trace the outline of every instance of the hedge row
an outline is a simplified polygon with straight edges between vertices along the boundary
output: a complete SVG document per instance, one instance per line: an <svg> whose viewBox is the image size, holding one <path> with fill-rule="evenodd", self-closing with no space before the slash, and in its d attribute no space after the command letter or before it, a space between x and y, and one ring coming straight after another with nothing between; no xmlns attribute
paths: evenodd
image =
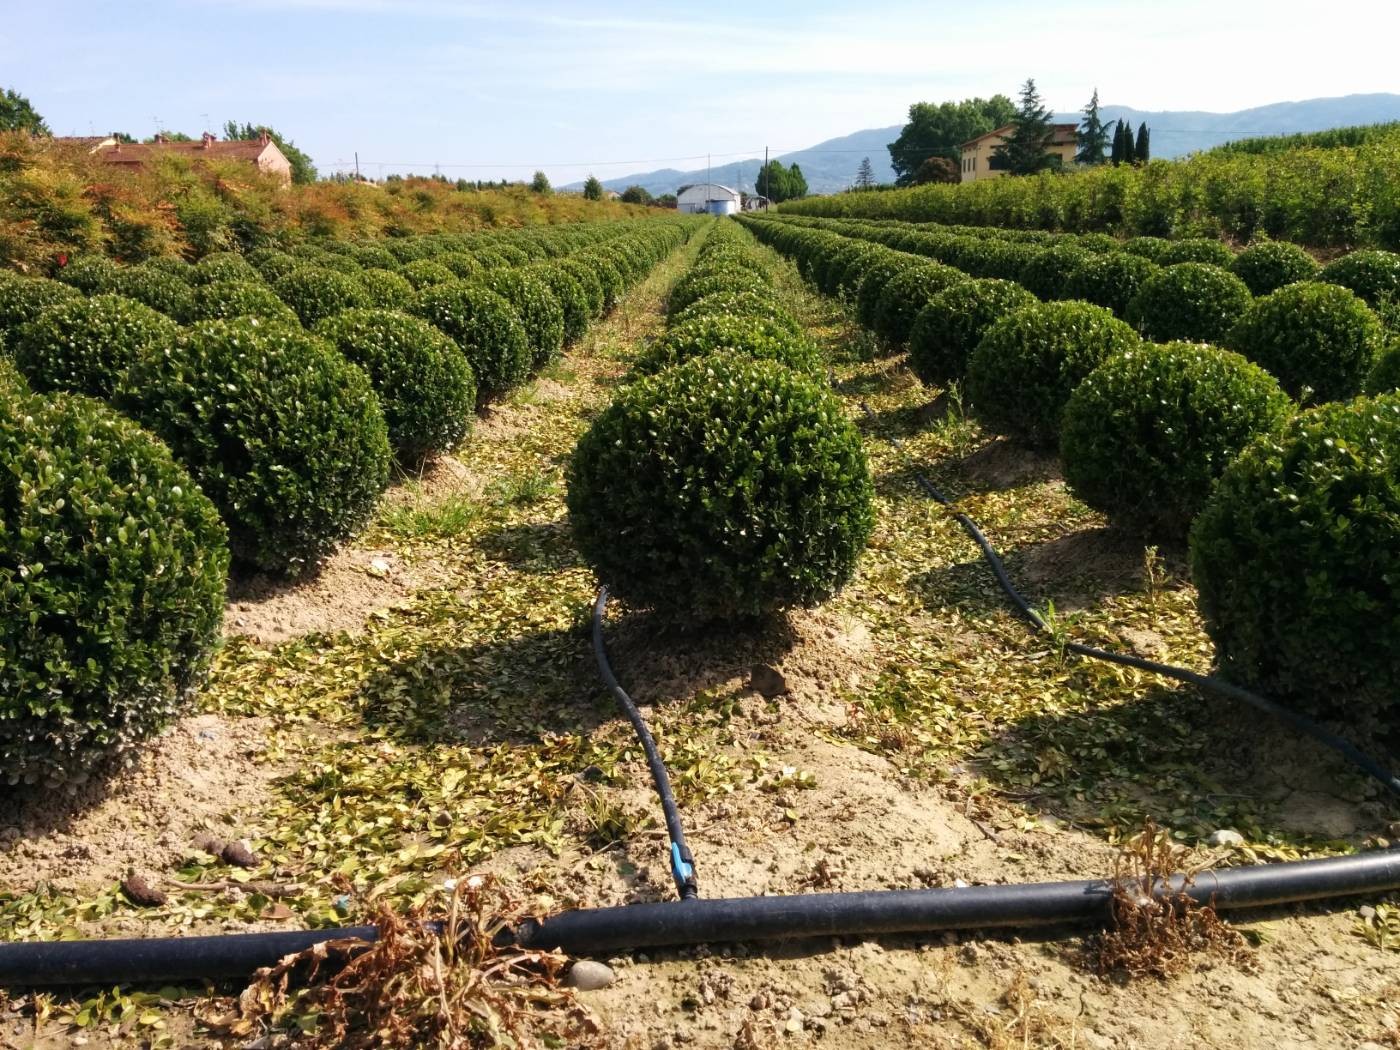
<svg viewBox="0 0 1400 1050"><path fill-rule="evenodd" d="M581 439L569 464L568 497L571 526L580 550L604 582L627 602L701 620L755 616L822 602L847 582L873 527L873 486L858 434L820 378L820 356L775 291L767 266L748 235L729 221L714 222L694 264L670 293L668 332L642 354L630 382Z"/></svg>
<svg viewBox="0 0 1400 1050"><path fill-rule="evenodd" d="M1099 252L1088 259L1114 260L1122 274L1144 277L1125 310L1151 338L1209 327L1239 353L1198 342L1149 343L1106 308L1072 301L1041 302L1006 279L955 277L927 303L886 304L886 313L905 316L917 307L910 338L911 362L926 378L943 381L965 375L973 410L990 428L1035 444L1058 445L1070 490L1117 524L1149 537L1179 542L1188 535L1202 612L1223 674L1315 714L1394 731L1400 655L1393 643L1400 620L1400 393L1338 403L1364 387L1379 393L1400 385L1400 345L1384 349L1386 334L1368 302L1384 306L1393 289L1386 253L1354 252L1310 279L1314 269L1288 249L1260 246L1233 275L1207 262L1181 262L1147 271L1129 252ZM907 254L883 245L875 252L811 224L752 221L758 235L797 258L804 274L828 291L854 288L857 317L869 317L870 281L911 299L921 293L918 279L889 277ZM1079 275L1104 276L1060 246L1019 256L1023 274L1054 251ZM921 327L930 330L936 352L919 349ZM1293 399L1330 402L1301 413ZM966 357L967 331L977 333L975 349ZM1005 242L988 257L1008 261ZM1079 286L1067 280L1059 297Z"/></svg>

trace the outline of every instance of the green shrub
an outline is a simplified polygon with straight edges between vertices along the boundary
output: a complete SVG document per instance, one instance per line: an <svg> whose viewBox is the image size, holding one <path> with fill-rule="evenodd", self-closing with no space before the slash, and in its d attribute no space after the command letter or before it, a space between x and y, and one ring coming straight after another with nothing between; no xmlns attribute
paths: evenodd
<svg viewBox="0 0 1400 1050"><path fill-rule="evenodd" d="M853 295L857 286L869 266L885 253L885 249L865 241L847 240L830 253L830 257L822 273L822 290L824 294L834 297Z"/></svg>
<svg viewBox="0 0 1400 1050"><path fill-rule="evenodd" d="M412 302L414 295L414 288L408 280L391 270L376 268L366 268L359 273L356 279L365 293L371 306L384 309L403 310Z"/></svg>
<svg viewBox="0 0 1400 1050"><path fill-rule="evenodd" d="M36 392L64 391L104 398L110 398L121 375L139 355L171 345L179 330L178 325L166 316L138 302L114 295L98 295L88 298L79 298L49 307L15 333L10 348L16 363Z"/></svg>
<svg viewBox="0 0 1400 1050"><path fill-rule="evenodd" d="M12 358L0 354L0 386L9 389L15 389L26 391L30 389L26 379L16 366Z"/></svg>
<svg viewBox="0 0 1400 1050"><path fill-rule="evenodd" d="M967 279L961 272L951 267L929 261L910 267L889 280L881 291L875 311L873 329L890 347L900 347L906 345L917 314L939 293L951 285Z"/></svg>
<svg viewBox="0 0 1400 1050"><path fill-rule="evenodd" d="M726 315L767 320L788 328L798 335L802 332L801 327L786 308L779 304L769 295L746 291L716 293L695 301L668 319L668 325L676 326L701 317L719 315Z"/></svg>
<svg viewBox="0 0 1400 1050"><path fill-rule="evenodd" d="M481 269L491 269L501 267L508 267L513 265L509 259L492 249L479 249L472 252L473 257Z"/></svg>
<svg viewBox="0 0 1400 1050"><path fill-rule="evenodd" d="M1221 343L1252 300L1247 286L1230 272L1208 264L1187 262L1168 266L1146 279L1128 305L1127 318L1150 340L1157 342L1186 341Z"/></svg>
<svg viewBox="0 0 1400 1050"><path fill-rule="evenodd" d="M1384 332L1375 314L1349 289L1332 284L1307 282L1289 285L1253 302L1230 332L1226 345L1266 368L1294 398L1310 403L1348 398L1359 392L1384 342Z"/></svg>
<svg viewBox="0 0 1400 1050"><path fill-rule="evenodd" d="M453 271L435 260L423 259L404 264L398 271L399 275L406 279L416 291L432 285L452 282L459 279Z"/></svg>
<svg viewBox="0 0 1400 1050"><path fill-rule="evenodd" d="M558 269L574 278L582 289L587 299L589 318L593 319L601 316L605 308L605 293L603 284L598 275L591 267L573 258L563 258L552 264Z"/></svg>
<svg viewBox="0 0 1400 1050"><path fill-rule="evenodd" d="M357 278L319 267L303 266L276 279L272 285L273 290L297 315L303 325L310 328L323 319L345 310L369 305L369 297Z"/></svg>
<svg viewBox="0 0 1400 1050"><path fill-rule="evenodd" d="M625 388L580 440L569 466L567 499L572 530L580 552L618 596L627 601L702 619L760 614L823 602L848 580L873 527L873 488L860 437L833 394L816 382L774 362L719 354L689 361Z"/></svg>
<svg viewBox="0 0 1400 1050"><path fill-rule="evenodd" d="M1022 269L1017 282L1039 298L1047 301L1064 298L1068 278L1075 268L1094 257L1082 249L1071 245L1059 245L1035 253Z"/></svg>
<svg viewBox="0 0 1400 1050"><path fill-rule="evenodd" d="M384 417L367 376L323 341L302 330L247 318L197 323L184 331L169 353L145 355L129 369L117 393L115 404L163 438L218 508L230 532L230 548L236 560L249 567L292 575L308 570L366 521L388 477L390 455Z"/></svg>
<svg viewBox="0 0 1400 1050"><path fill-rule="evenodd" d="M191 283L196 285L224 281L257 282L263 280L262 276L243 256L233 252L218 252L206 256L194 264L190 270Z"/></svg>
<svg viewBox="0 0 1400 1050"><path fill-rule="evenodd" d="M1400 340L1392 340L1386 349L1379 355L1364 384L1364 392L1373 395L1400 391Z"/></svg>
<svg viewBox="0 0 1400 1050"><path fill-rule="evenodd" d="M413 468L439 453L455 447L468 433L476 400L475 381L470 367L460 348L442 332L420 318L385 310L352 309L321 321L314 331L366 372L382 406L391 445L400 464Z"/></svg>
<svg viewBox="0 0 1400 1050"><path fill-rule="evenodd" d="M191 265L182 259L174 257L162 256L148 259L141 263L140 267L155 270L177 278L187 284L192 282Z"/></svg>
<svg viewBox="0 0 1400 1050"><path fill-rule="evenodd" d="M748 271L737 268L716 270L692 271L676 283L667 298L668 314L678 313L694 302L711 295L745 291L762 296L771 296L771 292L765 283L755 280Z"/></svg>
<svg viewBox="0 0 1400 1050"><path fill-rule="evenodd" d="M583 336L587 329L591 318L591 302L579 280L569 271L552 261L533 264L526 270L527 274L543 282L558 302L562 311L563 337L565 345L571 345Z"/></svg>
<svg viewBox="0 0 1400 1050"><path fill-rule="evenodd" d="M1032 294L1013 282L994 279L972 279L952 284L933 298L916 316L909 338L910 365L923 383L933 385L961 379L966 372L968 358L990 326L1000 318L1039 301Z"/></svg>
<svg viewBox="0 0 1400 1050"><path fill-rule="evenodd" d="M445 284L428 286L417 293L409 312L428 321L461 346L476 379L478 406L498 400L529 376L532 355L525 329L513 307L500 296L475 282L455 281Z"/></svg>
<svg viewBox="0 0 1400 1050"><path fill-rule="evenodd" d="M474 281L498 294L514 308L524 327L531 352L532 367L537 370L561 355L564 336L564 319L562 307L545 282L521 267L482 272Z"/></svg>
<svg viewBox="0 0 1400 1050"><path fill-rule="evenodd" d="M348 255L363 269L395 270L399 264L395 256L381 245L371 243L349 245Z"/></svg>
<svg viewBox="0 0 1400 1050"><path fill-rule="evenodd" d="M1231 271L1242 280L1255 296L1266 295L1286 285L1312 278L1319 272L1319 265L1304 249L1292 243L1276 241L1264 241L1248 246L1236 256L1230 266Z"/></svg>
<svg viewBox="0 0 1400 1050"><path fill-rule="evenodd" d="M88 295L105 294L110 292L118 271L117 265L104 256L91 255L75 257L59 270L57 274L58 280Z"/></svg>
<svg viewBox="0 0 1400 1050"><path fill-rule="evenodd" d="M926 265L926 261L915 255L890 251L882 254L865 267L854 288L854 299L856 318L859 325L868 329L874 328L883 291L894 278L912 268Z"/></svg>
<svg viewBox="0 0 1400 1050"><path fill-rule="evenodd" d="M1400 298L1400 254L1378 250L1359 250L1343 256L1324 267L1317 276L1319 280L1349 288L1374 309Z"/></svg>
<svg viewBox="0 0 1400 1050"><path fill-rule="evenodd" d="M193 302L193 294L189 284L160 268L143 263L138 265L118 268L111 285L110 292L141 303L181 323L190 319L190 312Z"/></svg>
<svg viewBox="0 0 1400 1050"><path fill-rule="evenodd" d="M265 283L228 280L212 282L197 286L194 290L190 313L190 321L225 319L242 316L258 317L266 321L298 326L300 322L295 312L279 298L276 292Z"/></svg>
<svg viewBox="0 0 1400 1050"><path fill-rule="evenodd" d="M54 280L21 276L10 271L0 270L0 340L7 346L12 337L14 330L38 317L43 310L56 304L80 298L80 293L70 286Z"/></svg>
<svg viewBox="0 0 1400 1050"><path fill-rule="evenodd" d="M1314 714L1367 726L1378 719L1393 732L1400 689L1400 501L1400 393L1325 405L1295 416L1281 433L1256 440L1226 471L1191 532L1191 567L1208 633L1215 643L1220 670L1228 678Z"/></svg>
<svg viewBox="0 0 1400 1050"><path fill-rule="evenodd" d="M607 312L613 310L624 294L627 286L621 271L607 256L596 252L583 252L574 257L580 263L590 269L601 284L603 292L603 311Z"/></svg>
<svg viewBox="0 0 1400 1050"><path fill-rule="evenodd" d="M1203 263L1228 270L1232 268L1235 258L1235 253L1221 241L1210 238L1186 238L1179 240L1169 241L1161 250L1155 261L1164 266L1187 262Z"/></svg>
<svg viewBox="0 0 1400 1050"><path fill-rule="evenodd" d="M1167 265L1162 262L1170 249L1171 242L1164 238L1153 236L1141 236L1130 238L1123 243L1123 250L1162 265Z"/></svg>
<svg viewBox="0 0 1400 1050"><path fill-rule="evenodd" d="M271 282L305 264L305 262L292 254L272 248L257 248L246 256L247 261L257 270L264 280Z"/></svg>
<svg viewBox="0 0 1400 1050"><path fill-rule="evenodd" d="M1080 300L1109 309L1120 318L1126 317L1128 305L1146 280L1161 270L1159 265L1142 256L1126 252L1109 252L1087 255L1075 264L1066 276L1062 290L1065 299Z"/></svg>
<svg viewBox="0 0 1400 1050"><path fill-rule="evenodd" d="M1104 308L1077 301L1032 304L1000 318L988 327L967 363L967 395L976 417L994 431L1036 446L1049 446L1058 442L1061 416L1073 390L1102 360L1140 345L1140 339L1131 327Z"/></svg>
<svg viewBox="0 0 1400 1050"><path fill-rule="evenodd" d="M1295 407L1271 375L1240 355L1203 344L1178 342L1165 345L1145 344L1107 358L1075 388L1064 411L1060 449L1067 485L1078 498L1129 531L1171 542L1183 540L1225 468L1256 437L1279 429Z"/></svg>
<svg viewBox="0 0 1400 1050"><path fill-rule="evenodd" d="M461 279L475 277L483 271L482 265L471 255L465 252L450 252L436 257L433 261L451 272L454 277Z"/></svg>
<svg viewBox="0 0 1400 1050"><path fill-rule="evenodd" d="M13 386L0 386L0 517L0 700L0 767L5 782L44 782L84 776L105 755L120 751L158 731L178 713L201 678L219 634L228 561L225 533L214 507L159 441L97 401L67 395L44 400Z"/></svg>
<svg viewBox="0 0 1400 1050"><path fill-rule="evenodd" d="M673 326L638 359L634 366L635 371L645 374L654 373L681 362L723 350L729 350L751 358L777 361L797 370L816 376L820 376L822 365L820 353L809 340L775 321L724 314L711 314Z"/></svg>

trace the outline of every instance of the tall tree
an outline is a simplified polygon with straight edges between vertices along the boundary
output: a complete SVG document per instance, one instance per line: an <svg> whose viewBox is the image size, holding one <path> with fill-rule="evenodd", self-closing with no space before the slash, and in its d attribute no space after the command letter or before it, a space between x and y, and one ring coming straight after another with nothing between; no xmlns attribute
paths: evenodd
<svg viewBox="0 0 1400 1050"><path fill-rule="evenodd" d="M961 179L961 170L958 162L943 156L929 157L919 167L913 179L914 184L919 185L930 183L958 183Z"/></svg>
<svg viewBox="0 0 1400 1050"><path fill-rule="evenodd" d="M254 125L248 121L241 125L230 119L223 127L226 140L256 140L265 132L290 162L292 182L298 184L310 184L317 180L317 172L310 157L296 147L294 143L266 125Z"/></svg>
<svg viewBox="0 0 1400 1050"><path fill-rule="evenodd" d="M1134 162L1138 164L1146 164L1150 159L1150 131L1144 120L1139 127L1134 148Z"/></svg>
<svg viewBox="0 0 1400 1050"><path fill-rule="evenodd" d="M807 182L798 164L794 162L788 170L788 183L789 199L799 199L807 196L809 189Z"/></svg>
<svg viewBox="0 0 1400 1050"><path fill-rule="evenodd" d="M1112 141L1110 159L1112 165L1117 166L1123 163L1124 159L1123 143L1124 127L1124 122L1120 119L1115 124Z"/></svg>
<svg viewBox="0 0 1400 1050"><path fill-rule="evenodd" d="M993 150L993 161L1010 175L1030 175L1055 167L1058 160L1050 151L1054 131L1049 111L1038 92L1033 78L1028 78L1020 91L1020 102L1011 134Z"/></svg>
<svg viewBox="0 0 1400 1050"><path fill-rule="evenodd" d="M859 165L855 183L856 189L865 190L873 188L875 184L875 178L872 164L868 156L863 159Z"/></svg>
<svg viewBox="0 0 1400 1050"><path fill-rule="evenodd" d="M590 175L584 184L583 191L583 196L589 200L597 201L602 199L604 191L601 183L594 175Z"/></svg>
<svg viewBox="0 0 1400 1050"><path fill-rule="evenodd" d="M1095 88L1090 101L1083 111L1083 118L1077 131L1077 150L1075 159L1078 164L1095 166L1104 164L1104 150L1110 133L1101 120L1097 88Z"/></svg>
<svg viewBox="0 0 1400 1050"><path fill-rule="evenodd" d="M26 97L11 89L6 89L0 96L0 131L23 131L35 135L51 135L50 130L43 119Z"/></svg>
<svg viewBox="0 0 1400 1050"><path fill-rule="evenodd" d="M955 162L960 160L959 144L1011 123L1016 115L1015 105L1006 95L998 94L989 99L975 98L938 104L922 102L910 105L908 121L895 142L888 144L892 165L897 175L896 185L906 186L914 183L920 166L931 157L945 157Z"/></svg>
<svg viewBox="0 0 1400 1050"><path fill-rule="evenodd" d="M642 185L633 185L628 187L621 193L620 198L624 203L645 205L652 203L652 195Z"/></svg>
<svg viewBox="0 0 1400 1050"><path fill-rule="evenodd" d="M546 196L552 193L552 186L546 174L542 171L536 171L533 176L530 187L533 192L542 196Z"/></svg>

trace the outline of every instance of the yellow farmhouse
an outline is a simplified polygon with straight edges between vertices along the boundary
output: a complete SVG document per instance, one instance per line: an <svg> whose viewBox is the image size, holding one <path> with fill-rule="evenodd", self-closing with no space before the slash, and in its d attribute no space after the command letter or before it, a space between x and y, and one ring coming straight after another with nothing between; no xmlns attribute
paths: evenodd
<svg viewBox="0 0 1400 1050"><path fill-rule="evenodd" d="M1014 129L1014 125L1006 125L964 143L960 146L961 156L961 182L968 182L998 177L1004 174L1004 170L993 167L993 155L996 147L1005 142ZM1048 151L1061 158L1062 165L1067 169L1073 165L1077 147L1077 125L1073 123L1052 125L1053 135Z"/></svg>

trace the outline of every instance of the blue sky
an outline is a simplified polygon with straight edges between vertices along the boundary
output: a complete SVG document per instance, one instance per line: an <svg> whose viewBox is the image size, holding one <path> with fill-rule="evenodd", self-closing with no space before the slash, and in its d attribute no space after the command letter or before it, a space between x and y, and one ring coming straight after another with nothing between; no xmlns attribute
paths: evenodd
<svg viewBox="0 0 1400 1050"><path fill-rule="evenodd" d="M688 168L773 147L779 153L860 129L900 123L910 102L1013 91L1033 74L1053 109L1077 110L1097 84L1103 101L1150 109L1230 110L1290 99L1399 89L1393 43L1400 35L1400 3L1390 0L1320 4L1313 0L1224 0L943 3L715 0L685 4L479 3L468 0L186 0L182 2L1 0L0 83L28 94L59 135L121 129L145 137L159 124L193 134L231 118L274 125L308 152L324 172L349 165L356 150L368 175L409 169L476 178L526 177L539 166L559 184L593 172L604 178L665 166Z"/></svg>

